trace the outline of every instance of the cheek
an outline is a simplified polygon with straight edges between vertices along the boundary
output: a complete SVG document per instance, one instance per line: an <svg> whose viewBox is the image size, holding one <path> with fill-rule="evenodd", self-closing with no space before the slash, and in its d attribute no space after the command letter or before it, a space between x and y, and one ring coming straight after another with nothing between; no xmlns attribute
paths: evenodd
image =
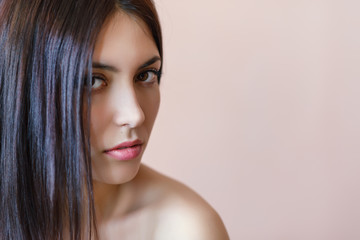
<svg viewBox="0 0 360 240"><path fill-rule="evenodd" d="M96 128L99 128L99 122L98 124L99 118L98 120L97 116L101 116L100 113L97 112L96 109L91 109L90 120L90 140L91 150L95 150L93 149L97 144L97 138L99 130Z"/></svg>
<svg viewBox="0 0 360 240"><path fill-rule="evenodd" d="M102 104L96 101L93 101L91 106L90 113L90 143L92 147L92 148L100 145L101 136L104 131L107 124L106 125L107 117L107 111L106 104L102 105Z"/></svg>
<svg viewBox="0 0 360 240"><path fill-rule="evenodd" d="M156 118L159 109L160 103L160 92L158 88L156 91L151 92L150 96L146 97L148 98L143 101L143 110L145 114L146 118L146 123L152 127Z"/></svg>

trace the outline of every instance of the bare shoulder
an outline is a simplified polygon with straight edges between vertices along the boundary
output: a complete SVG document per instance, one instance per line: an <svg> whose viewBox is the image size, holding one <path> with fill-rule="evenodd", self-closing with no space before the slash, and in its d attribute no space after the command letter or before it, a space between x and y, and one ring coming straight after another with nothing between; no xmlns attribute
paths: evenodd
<svg viewBox="0 0 360 240"><path fill-rule="evenodd" d="M146 178L150 191L156 191L156 195L160 196L153 205L156 212L156 227L154 230L154 239L158 240L167 239L171 239L175 240L179 239L198 240L225 240L229 238L224 225L219 215L206 201L195 192L183 184L159 173L146 166L142 166L142 174L145 181Z"/></svg>

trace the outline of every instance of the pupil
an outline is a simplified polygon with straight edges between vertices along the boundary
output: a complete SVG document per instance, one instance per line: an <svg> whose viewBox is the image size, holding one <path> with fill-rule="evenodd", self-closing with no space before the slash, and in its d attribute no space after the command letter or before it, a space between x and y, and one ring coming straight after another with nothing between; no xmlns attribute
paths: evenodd
<svg viewBox="0 0 360 240"><path fill-rule="evenodd" d="M140 77L140 80L146 80L148 76L148 73L141 73L139 77Z"/></svg>

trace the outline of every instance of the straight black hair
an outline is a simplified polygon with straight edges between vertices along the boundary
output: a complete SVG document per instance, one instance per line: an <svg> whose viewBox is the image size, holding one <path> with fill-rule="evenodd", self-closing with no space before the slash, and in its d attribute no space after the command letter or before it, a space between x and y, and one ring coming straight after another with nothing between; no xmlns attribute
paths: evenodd
<svg viewBox="0 0 360 240"><path fill-rule="evenodd" d="M96 221L92 185L89 133L89 117L92 57L97 35L106 19L119 10L141 19L150 30L162 59L163 55L161 30L154 4L149 0L0 0L0 218L0 239L87 239L96 237Z"/></svg>

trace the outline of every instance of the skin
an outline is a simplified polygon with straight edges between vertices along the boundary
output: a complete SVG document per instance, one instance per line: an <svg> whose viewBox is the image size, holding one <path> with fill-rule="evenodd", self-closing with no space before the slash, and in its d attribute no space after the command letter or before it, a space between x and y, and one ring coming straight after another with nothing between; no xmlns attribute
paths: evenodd
<svg viewBox="0 0 360 240"><path fill-rule="evenodd" d="M161 67L161 60L156 60L159 55L157 48L144 22L119 11L105 23L96 42L93 59L93 86L91 110L91 154L93 170L94 196L99 238L104 240L111 239L141 239L172 240L181 239L196 240L229 239L224 226L220 218L210 205L194 192L182 184L162 175L141 163L141 158L148 142L160 103L160 95L157 75L152 73ZM134 159L123 161L116 160L103 151L124 142L136 140L141 140L142 144L141 153ZM151 59L156 59L149 66L141 67Z"/></svg>

